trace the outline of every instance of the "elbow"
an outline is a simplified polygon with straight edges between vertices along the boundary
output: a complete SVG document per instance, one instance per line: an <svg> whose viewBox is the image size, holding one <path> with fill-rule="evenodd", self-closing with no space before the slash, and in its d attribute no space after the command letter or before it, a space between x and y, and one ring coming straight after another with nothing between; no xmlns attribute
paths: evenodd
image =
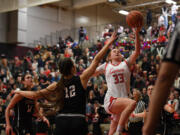
<svg viewBox="0 0 180 135"><path fill-rule="evenodd" d="M38 95L37 97L35 94L31 96L31 99L36 100L38 99Z"/></svg>

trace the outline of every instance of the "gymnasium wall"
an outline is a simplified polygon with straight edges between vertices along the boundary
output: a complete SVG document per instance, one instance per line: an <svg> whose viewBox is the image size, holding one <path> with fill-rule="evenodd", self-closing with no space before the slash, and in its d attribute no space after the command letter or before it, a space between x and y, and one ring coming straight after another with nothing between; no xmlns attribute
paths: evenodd
<svg viewBox="0 0 180 135"><path fill-rule="evenodd" d="M27 15L27 43L31 43L35 40L39 40L40 38L44 38L47 36L45 35L49 35L53 32L54 33L56 33L56 31L59 31L63 29L71 29L73 26L73 15L71 11L65 11L52 8L47 8L49 7L44 8L40 7L31 7L33 8L28 8Z"/></svg>
<svg viewBox="0 0 180 135"><path fill-rule="evenodd" d="M1 14L0 15L0 42L6 42L7 40L7 25L8 27L7 22L7 13L3 13Z"/></svg>
<svg viewBox="0 0 180 135"><path fill-rule="evenodd" d="M89 39L96 41L98 35L100 35L106 24L113 23L119 23L123 25L125 24L125 16L119 14L114 12L111 7L106 4L100 4L98 5L90 6L85 8L74 10L66 10L58 9L47 7L33 7L26 9L22 9L4 14L0 14L0 42L23 42L26 44L21 44L22 46L33 47L35 42L33 41L42 41L42 43L51 44L55 44L58 40L59 35L63 36L63 38L70 34L76 40L78 40L78 30L80 26L84 26L86 28Z"/></svg>
<svg viewBox="0 0 180 135"><path fill-rule="evenodd" d="M27 32L27 43L31 43L35 40L37 40L42 39L46 37L46 39L51 37L47 37L58 32L56 31L61 31L61 34L63 38L67 36L67 35L71 35L76 40L78 40L78 30L80 26L84 26L86 28L89 38L92 39L96 40L97 36L97 35L102 34L101 33L104 28L106 24L113 23L119 23L123 25L125 24L125 16L119 14L112 11L112 8L105 4L98 4L100 5L96 5L76 10L65 10L59 9L59 10L51 8L45 7L47 8L37 7L28 8L28 13L27 11L28 16L27 27L28 31Z"/></svg>

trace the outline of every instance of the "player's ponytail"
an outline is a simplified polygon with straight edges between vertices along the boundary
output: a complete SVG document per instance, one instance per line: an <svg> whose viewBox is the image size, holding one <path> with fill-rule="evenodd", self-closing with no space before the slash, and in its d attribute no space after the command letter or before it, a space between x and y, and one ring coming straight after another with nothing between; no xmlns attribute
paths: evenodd
<svg viewBox="0 0 180 135"><path fill-rule="evenodd" d="M63 108L64 104L64 87L65 89L64 82L64 77L62 74L61 78L57 84L57 88L56 86L55 90L51 91L53 90L48 90L48 89L46 90L50 91L51 94L46 95L42 95L42 97L43 97L50 103L46 104L48 103L41 103L40 106L43 107L44 113L44 115L53 115L60 111Z"/></svg>
<svg viewBox="0 0 180 135"><path fill-rule="evenodd" d="M73 61L69 58L65 58L61 60L59 64L59 68L60 72L62 75L60 80L58 81L57 86L55 89L56 90L50 90L48 91L52 94L44 95L41 96L43 97L49 101L49 104L42 104L42 107L46 108L50 108L48 109L44 109L46 110L50 110L45 112L45 115L48 115L53 114L59 111L63 108L64 104L64 95L65 83L68 83L66 82L65 81L64 76L68 76L73 74L72 69L74 66L74 65Z"/></svg>

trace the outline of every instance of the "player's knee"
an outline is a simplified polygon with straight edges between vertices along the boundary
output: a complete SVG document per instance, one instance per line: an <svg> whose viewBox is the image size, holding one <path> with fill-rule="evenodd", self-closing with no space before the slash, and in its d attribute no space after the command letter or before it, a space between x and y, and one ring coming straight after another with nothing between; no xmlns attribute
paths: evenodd
<svg viewBox="0 0 180 135"><path fill-rule="evenodd" d="M130 103L130 107L133 111L135 109L136 105L136 101L132 100L131 105Z"/></svg>

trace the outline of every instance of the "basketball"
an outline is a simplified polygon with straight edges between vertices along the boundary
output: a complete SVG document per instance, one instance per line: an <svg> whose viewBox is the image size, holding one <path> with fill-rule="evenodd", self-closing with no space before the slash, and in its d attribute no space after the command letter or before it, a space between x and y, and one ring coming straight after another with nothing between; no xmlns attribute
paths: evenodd
<svg viewBox="0 0 180 135"><path fill-rule="evenodd" d="M135 10L130 12L129 13L126 18L126 21L129 26L133 28L138 27L144 26L143 25L143 16L141 12Z"/></svg>

